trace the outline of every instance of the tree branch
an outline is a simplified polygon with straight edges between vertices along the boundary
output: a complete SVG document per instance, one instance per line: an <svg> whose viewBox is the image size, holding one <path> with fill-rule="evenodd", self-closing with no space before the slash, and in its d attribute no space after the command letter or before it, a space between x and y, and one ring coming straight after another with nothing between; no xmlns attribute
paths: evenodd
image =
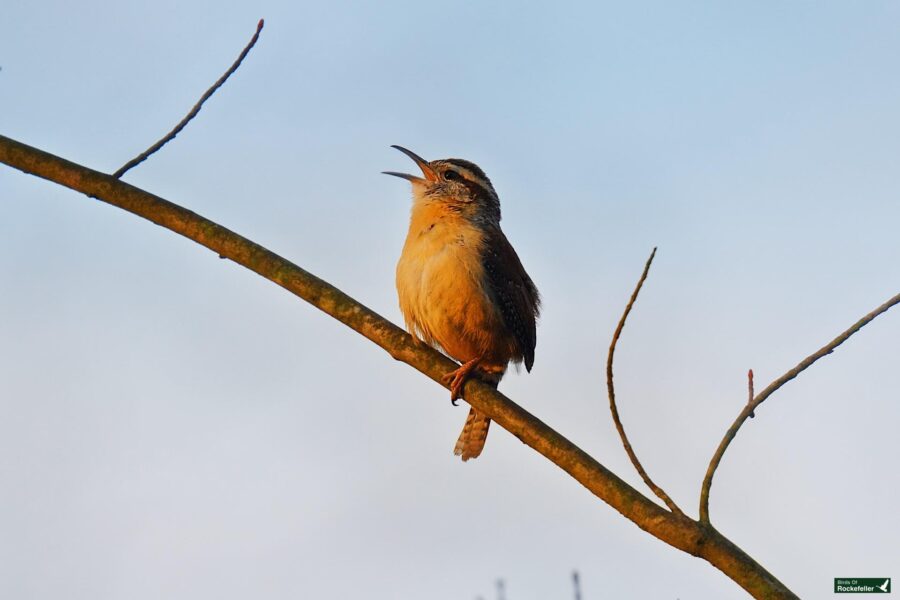
<svg viewBox="0 0 900 600"><path fill-rule="evenodd" d="M331 285L257 244L195 213L117 179L7 138L0 135L0 162L119 207L188 238L274 282L368 338L395 358L412 366L436 382L457 365L434 350L415 342L407 333ZM796 595L752 558L713 528L664 509L625 482L567 439L490 386L472 380L465 387L466 401L566 472L593 494L644 530L673 547L704 559L727 575L756 598L796 599Z"/></svg>
<svg viewBox="0 0 900 600"><path fill-rule="evenodd" d="M662 488L655 484L646 472L633 449L629 441L619 416L616 403L613 376L613 363L616 346L632 308L647 277L657 249L654 247L646 263L641 276L629 300L614 332L608 352L606 370L608 395L611 415L624 447L633 465L648 488L668 506L671 511L677 515L684 516L683 512Z"/></svg>
<svg viewBox="0 0 900 600"><path fill-rule="evenodd" d="M145 160L177 136L192 119L196 117L203 105L225 82L239 67L244 59L256 43L264 25L264 20L260 18L255 32L250 41L232 65L202 96L189 112L171 131L149 148L125 164L111 176L119 180L125 173Z"/></svg>
<svg viewBox="0 0 900 600"><path fill-rule="evenodd" d="M782 386L797 376L817 361L832 352L850 337L870 322L900 302L900 292L860 319L830 342L803 360L794 367L772 382L756 396L752 398L752 370L750 377L750 388L751 398L725 434L709 463L701 488L699 513L701 523L710 523L709 512L709 495L714 475L727 448L747 418L754 416L757 407Z"/></svg>

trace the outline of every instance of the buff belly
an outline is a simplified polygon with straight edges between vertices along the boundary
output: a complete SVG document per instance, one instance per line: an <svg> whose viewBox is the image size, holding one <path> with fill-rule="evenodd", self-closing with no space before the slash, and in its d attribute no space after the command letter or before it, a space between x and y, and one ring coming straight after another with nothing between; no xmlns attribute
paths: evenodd
<svg viewBox="0 0 900 600"><path fill-rule="evenodd" d="M501 363L504 370L509 359L507 336L503 335L504 328L484 286L484 274L481 258L482 234L470 224L442 221L417 223L414 217L397 269L396 280L401 310L406 321L407 329L429 344L442 348L450 357L463 362L476 358L484 358L489 362Z"/></svg>

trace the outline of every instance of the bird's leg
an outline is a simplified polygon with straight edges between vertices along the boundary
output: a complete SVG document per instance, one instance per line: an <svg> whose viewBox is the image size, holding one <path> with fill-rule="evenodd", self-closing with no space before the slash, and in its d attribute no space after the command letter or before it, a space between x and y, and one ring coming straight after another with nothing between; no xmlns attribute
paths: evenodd
<svg viewBox="0 0 900 600"><path fill-rule="evenodd" d="M472 372L481 360L481 357L477 357L464 363L457 369L444 375L441 380L445 384L450 386L451 396L451 403L455 406L465 383L470 376Z"/></svg>

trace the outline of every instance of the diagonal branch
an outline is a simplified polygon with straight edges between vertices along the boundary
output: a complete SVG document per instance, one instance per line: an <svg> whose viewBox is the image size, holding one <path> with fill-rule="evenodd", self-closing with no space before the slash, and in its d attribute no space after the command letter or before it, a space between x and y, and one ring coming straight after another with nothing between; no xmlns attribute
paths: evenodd
<svg viewBox="0 0 900 600"><path fill-rule="evenodd" d="M657 249L654 247L646 263L641 276L627 304L612 338L608 353L606 369L607 379L607 386L611 415L625 450L638 473L644 482L669 508L674 514L685 516L681 510L665 491L652 481L640 462L629 441L619 416L616 403L613 376L613 363L615 350L620 336L624 328L627 318L631 311L641 289L647 277Z"/></svg>
<svg viewBox="0 0 900 600"><path fill-rule="evenodd" d="M123 209L179 234L272 281L371 340L397 360L403 361L437 382L457 365L432 349L416 342L404 331L326 282L259 245L187 209L109 176L7 138L0 135L0 162L64 186ZM556 431L486 384L473 380L466 385L465 400L567 473L593 494L648 533L673 547L708 561L757 599L797 599L796 595L751 557L715 529L666 510L636 490Z"/></svg>
<svg viewBox="0 0 900 600"><path fill-rule="evenodd" d="M830 342L803 360L791 369L771 383L757 395L751 398L730 427L721 441L710 462L701 487L700 502L700 521L709 524L709 495L713 477L727 448L747 418L754 416L755 409L777 390L820 359L829 354L864 326L900 302L900 292L860 319ZM752 372L751 370L750 383L752 395Z"/></svg>
<svg viewBox="0 0 900 600"><path fill-rule="evenodd" d="M260 19L255 32L251 39L231 66L202 96L189 112L171 131L149 148L125 164L111 176L119 180L125 173L145 160L177 136L192 119L196 117L203 105L225 82L239 67L244 59L256 43L264 25L264 20Z"/></svg>

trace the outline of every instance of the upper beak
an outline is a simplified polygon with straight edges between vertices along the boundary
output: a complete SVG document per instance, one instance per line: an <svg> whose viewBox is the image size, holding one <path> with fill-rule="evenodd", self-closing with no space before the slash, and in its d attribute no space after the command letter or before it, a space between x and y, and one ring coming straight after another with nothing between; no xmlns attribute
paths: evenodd
<svg viewBox="0 0 900 600"><path fill-rule="evenodd" d="M425 179L420 177L404 173L396 172L382 172L385 174L391 175L406 179L412 182L424 182L425 180L433 182L438 180L437 174L430 166L427 161L411 151L398 145L390 146L402 152L412 159L417 164L424 174Z"/></svg>

